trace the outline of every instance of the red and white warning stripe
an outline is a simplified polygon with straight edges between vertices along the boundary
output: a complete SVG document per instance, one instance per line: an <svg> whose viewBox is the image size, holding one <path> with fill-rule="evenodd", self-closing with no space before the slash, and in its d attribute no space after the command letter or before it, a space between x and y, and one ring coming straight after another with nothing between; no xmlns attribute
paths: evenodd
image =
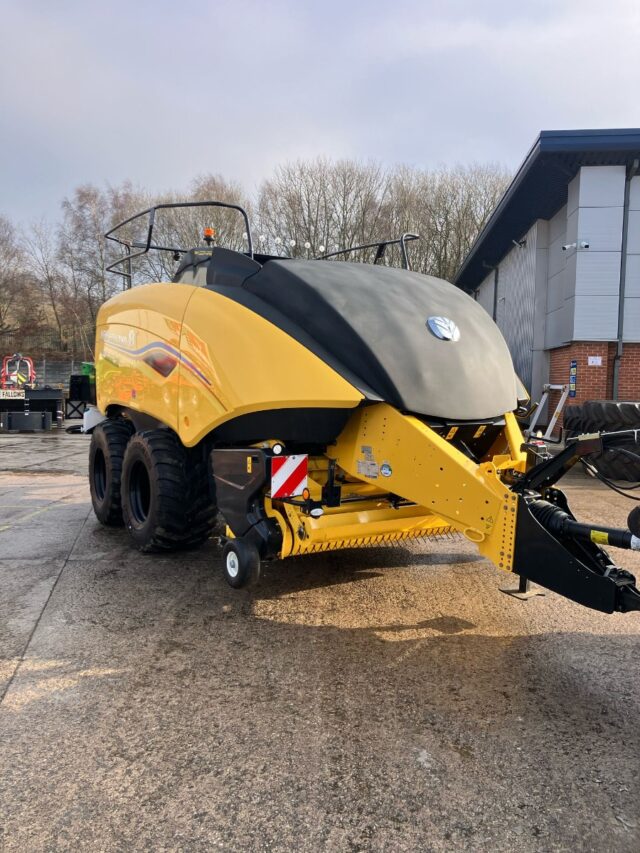
<svg viewBox="0 0 640 853"><path fill-rule="evenodd" d="M308 464L308 454L302 455L273 456L271 460L271 499L290 497L300 495L307 486Z"/></svg>

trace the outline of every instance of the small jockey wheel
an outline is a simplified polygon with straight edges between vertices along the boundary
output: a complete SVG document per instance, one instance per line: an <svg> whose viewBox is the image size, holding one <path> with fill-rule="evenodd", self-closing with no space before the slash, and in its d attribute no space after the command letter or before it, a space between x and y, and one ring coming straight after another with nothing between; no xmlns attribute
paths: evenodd
<svg viewBox="0 0 640 853"><path fill-rule="evenodd" d="M229 539L226 543L223 550L223 569L225 578L231 587L238 588L252 586L258 581L260 574L260 558L257 548L252 542L241 539Z"/></svg>

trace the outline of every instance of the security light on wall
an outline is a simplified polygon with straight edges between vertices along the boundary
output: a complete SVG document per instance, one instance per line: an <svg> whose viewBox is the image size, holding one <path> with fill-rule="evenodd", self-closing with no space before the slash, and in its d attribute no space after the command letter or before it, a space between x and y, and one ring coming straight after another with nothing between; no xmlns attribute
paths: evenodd
<svg viewBox="0 0 640 853"><path fill-rule="evenodd" d="M570 249L589 249L590 245L589 242L583 240L576 243L565 244L561 247L564 252Z"/></svg>

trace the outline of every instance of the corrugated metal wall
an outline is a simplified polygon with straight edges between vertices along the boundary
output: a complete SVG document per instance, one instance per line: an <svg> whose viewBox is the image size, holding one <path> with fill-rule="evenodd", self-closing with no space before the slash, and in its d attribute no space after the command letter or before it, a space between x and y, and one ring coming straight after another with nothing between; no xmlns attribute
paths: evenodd
<svg viewBox="0 0 640 853"><path fill-rule="evenodd" d="M521 248L514 246L500 262L497 301L497 322L509 346L516 370L536 398L540 396L544 382L548 381L548 351L575 340L614 341L617 333L624 166L609 167L583 167L568 185L568 202L547 222L537 222L526 235L526 244ZM640 341L640 176L631 183L624 336L625 342ZM494 274L491 270L478 287L477 300L489 314L493 315L494 295ZM574 247L582 241L588 242L589 248ZM519 240L522 235L514 234L512 239Z"/></svg>
<svg viewBox="0 0 640 853"><path fill-rule="evenodd" d="M477 298L478 303L492 316L493 312L494 282L494 273L490 272L486 277L478 289Z"/></svg>
<svg viewBox="0 0 640 853"><path fill-rule="evenodd" d="M525 236L526 241L523 246L514 247L499 264L497 311L496 321L509 346L517 373L529 389L532 381L535 304L537 232L535 224ZM495 277L492 270L483 281L478 290L477 300L489 314L493 315Z"/></svg>
<svg viewBox="0 0 640 853"><path fill-rule="evenodd" d="M497 312L497 322L506 340L512 355L516 371L527 387L531 388L535 302L536 260L537 229L535 224L526 235L526 244L521 247L515 247L503 260L500 265Z"/></svg>

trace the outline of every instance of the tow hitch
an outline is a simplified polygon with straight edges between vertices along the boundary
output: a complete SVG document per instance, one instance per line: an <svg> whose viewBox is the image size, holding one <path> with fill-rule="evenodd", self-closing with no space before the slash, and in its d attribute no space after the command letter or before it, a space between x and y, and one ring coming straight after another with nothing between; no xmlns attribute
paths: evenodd
<svg viewBox="0 0 640 853"><path fill-rule="evenodd" d="M640 551L640 539L636 524L637 510L629 515L629 525L635 529L627 530L577 522L569 508L564 493L555 487L555 483L578 461L593 453L602 452L603 448L638 439L638 431L625 431L583 436L570 441L564 450L534 467L512 487L519 497L514 568L519 575L588 607L606 612L640 610L640 592L636 587L635 576L616 565L601 545Z"/></svg>

